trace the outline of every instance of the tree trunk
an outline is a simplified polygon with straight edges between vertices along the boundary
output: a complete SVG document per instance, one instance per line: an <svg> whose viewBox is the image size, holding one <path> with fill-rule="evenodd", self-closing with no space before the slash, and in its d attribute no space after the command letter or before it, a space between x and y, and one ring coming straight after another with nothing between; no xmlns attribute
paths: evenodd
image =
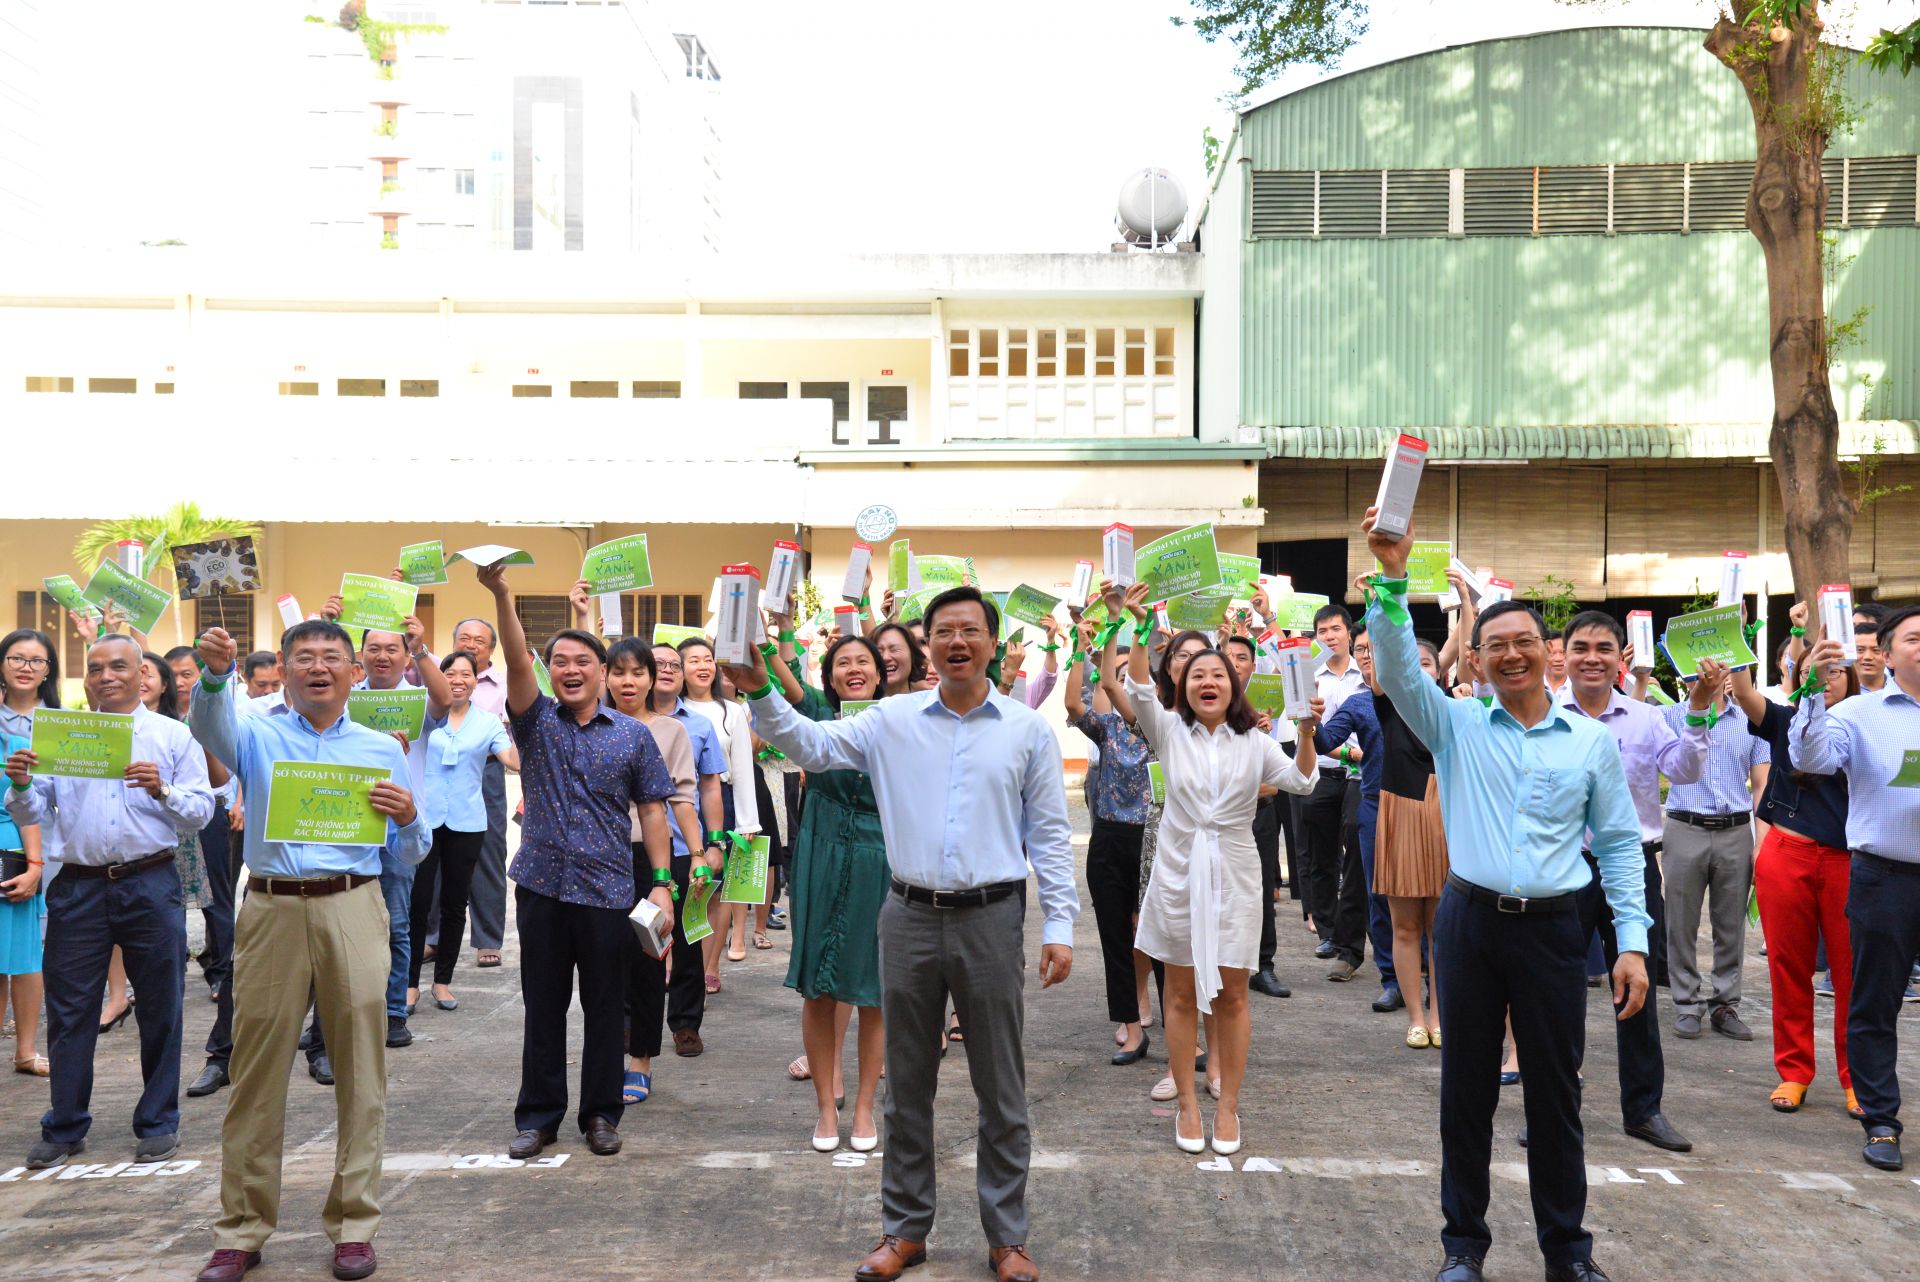
<svg viewBox="0 0 1920 1282"><path fill-rule="evenodd" d="M1757 162L1746 211L1747 224L1762 246L1768 283L1770 358L1774 397L1769 449L1781 492L1786 544L1797 598L1811 601L1821 584L1849 582L1854 505L1846 491L1838 459L1839 423L1830 383L1821 238L1827 191L1820 171L1832 122L1817 118L1830 99L1816 87L1814 113L1809 115L1809 85L1823 73L1817 65L1821 25L1815 4L1808 3L1791 30L1743 25L1723 16L1709 34L1705 45L1741 80L1756 121Z"/></svg>

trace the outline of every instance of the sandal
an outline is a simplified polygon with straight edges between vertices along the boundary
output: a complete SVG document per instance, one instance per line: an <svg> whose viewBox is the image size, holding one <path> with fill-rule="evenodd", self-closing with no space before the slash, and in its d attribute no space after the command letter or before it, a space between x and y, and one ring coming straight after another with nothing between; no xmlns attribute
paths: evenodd
<svg viewBox="0 0 1920 1282"><path fill-rule="evenodd" d="M752 937L753 947L757 950L769 950L773 948L773 944L771 940L765 933L755 932ZM743 954L741 960L745 959Z"/></svg>
<svg viewBox="0 0 1920 1282"><path fill-rule="evenodd" d="M25 1075L44 1077L48 1076L50 1072L49 1060L43 1055L36 1054L25 1058L16 1058L14 1062L16 1072Z"/></svg>
<svg viewBox="0 0 1920 1282"><path fill-rule="evenodd" d="M957 1019L950 1024L946 1035L949 1041L964 1043L966 1039L961 1026Z"/></svg>
<svg viewBox="0 0 1920 1282"><path fill-rule="evenodd" d="M1785 1081L1781 1081L1769 1097L1769 1102L1776 1112L1793 1113L1799 1111L1809 1088L1807 1084Z"/></svg>
<svg viewBox="0 0 1920 1282"><path fill-rule="evenodd" d="M723 989L720 977L716 974L707 974L704 978L704 987L707 994L717 994Z"/></svg>
<svg viewBox="0 0 1920 1282"><path fill-rule="evenodd" d="M1846 1107L1849 1115L1857 1119L1865 1117L1865 1111L1858 1102L1853 1088L1849 1087L1845 1091Z"/></svg>
<svg viewBox="0 0 1920 1282"><path fill-rule="evenodd" d="M476 964L478 968L497 968L502 965L501 954L496 950L483 950L478 953Z"/></svg>
<svg viewBox="0 0 1920 1282"><path fill-rule="evenodd" d="M650 1097L651 1079L650 1073L633 1070L627 1070L624 1075L622 1098L624 1104L637 1104L645 1102Z"/></svg>
<svg viewBox="0 0 1920 1282"><path fill-rule="evenodd" d="M811 1074L807 1056L803 1055L791 1061L787 1068L787 1073L791 1080L798 1081L806 1081L811 1079Z"/></svg>

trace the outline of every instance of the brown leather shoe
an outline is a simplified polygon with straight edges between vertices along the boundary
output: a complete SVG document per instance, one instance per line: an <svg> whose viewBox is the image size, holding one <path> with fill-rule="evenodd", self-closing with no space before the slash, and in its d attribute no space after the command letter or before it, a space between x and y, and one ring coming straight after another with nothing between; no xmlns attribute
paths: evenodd
<svg viewBox="0 0 1920 1282"><path fill-rule="evenodd" d="M508 1152L510 1158L524 1161L538 1156L546 1146L554 1143L557 1138L555 1132L529 1129L517 1133L509 1145Z"/></svg>
<svg viewBox="0 0 1920 1282"><path fill-rule="evenodd" d="M698 1030L688 1028L672 1030L676 1055L687 1057L694 1057L703 1053L704 1045Z"/></svg>
<svg viewBox="0 0 1920 1282"><path fill-rule="evenodd" d="M858 1282L891 1282L907 1269L925 1263L926 1255L924 1244L886 1234L857 1268L854 1275Z"/></svg>
<svg viewBox="0 0 1920 1282"><path fill-rule="evenodd" d="M196 1282L237 1282L249 1271L262 1263L262 1254L258 1251L249 1252L231 1249L219 1249L214 1252L209 1262L197 1276Z"/></svg>
<svg viewBox="0 0 1920 1282"><path fill-rule="evenodd" d="M990 1249L988 1263L999 1282L1038 1282L1039 1275L1037 1268L1023 1244Z"/></svg>
<svg viewBox="0 0 1920 1282"><path fill-rule="evenodd" d="M622 1140L616 1128L605 1118L596 1116L589 1119L586 1131L586 1138L590 1151L596 1155L607 1156L615 1155L621 1150Z"/></svg>

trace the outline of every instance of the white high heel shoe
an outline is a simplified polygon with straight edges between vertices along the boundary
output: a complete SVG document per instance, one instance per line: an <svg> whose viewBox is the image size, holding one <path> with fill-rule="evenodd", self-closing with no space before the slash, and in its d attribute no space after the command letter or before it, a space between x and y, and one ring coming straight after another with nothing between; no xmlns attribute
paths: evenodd
<svg viewBox="0 0 1920 1282"><path fill-rule="evenodd" d="M879 1137L877 1132L872 1136L863 1136L856 1134L849 1134L849 1144L855 1152L865 1153L874 1151L879 1146Z"/></svg>
<svg viewBox="0 0 1920 1282"><path fill-rule="evenodd" d="M814 1151L821 1153L830 1153L839 1149L840 1137L836 1120L836 1132L831 1136L823 1137L816 1132L810 1137Z"/></svg>
<svg viewBox="0 0 1920 1282"><path fill-rule="evenodd" d="M1179 1130L1178 1114L1176 1113L1174 1129L1176 1145L1183 1152L1190 1154L1198 1154L1205 1151L1207 1143L1204 1133L1204 1124L1202 1135L1190 1138L1182 1135Z"/></svg>
<svg viewBox="0 0 1920 1282"><path fill-rule="evenodd" d="M1216 1132L1211 1142L1211 1146L1214 1153L1224 1156L1231 1155L1238 1152L1242 1145L1242 1140L1238 1138L1231 1140L1224 1140L1220 1138L1217 1132L1218 1119L1216 1119ZM1238 1120L1236 1115L1236 1125Z"/></svg>

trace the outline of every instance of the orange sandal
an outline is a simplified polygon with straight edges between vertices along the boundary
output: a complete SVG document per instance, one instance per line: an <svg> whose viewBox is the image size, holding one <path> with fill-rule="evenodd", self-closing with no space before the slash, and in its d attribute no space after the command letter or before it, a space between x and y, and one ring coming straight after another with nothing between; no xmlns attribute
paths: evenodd
<svg viewBox="0 0 1920 1282"><path fill-rule="evenodd" d="M1865 1116L1864 1110L1859 1104L1853 1088L1847 1087L1845 1094L1847 1111L1853 1118L1858 1119Z"/></svg>
<svg viewBox="0 0 1920 1282"><path fill-rule="evenodd" d="M1807 1084L1783 1081L1775 1089L1768 1100L1775 1110L1784 1113L1793 1113L1799 1111L1809 1088Z"/></svg>

